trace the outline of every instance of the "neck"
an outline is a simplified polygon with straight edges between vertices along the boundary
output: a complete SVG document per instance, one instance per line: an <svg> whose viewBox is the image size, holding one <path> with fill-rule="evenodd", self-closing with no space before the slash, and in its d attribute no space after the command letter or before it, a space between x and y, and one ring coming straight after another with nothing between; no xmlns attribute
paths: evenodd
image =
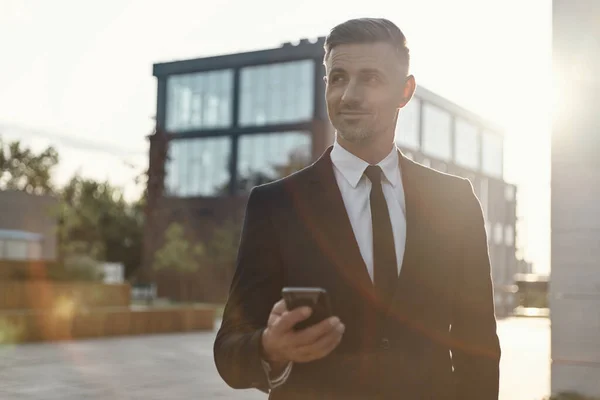
<svg viewBox="0 0 600 400"><path fill-rule="evenodd" d="M388 156L394 147L393 139L389 140L386 136L379 137L368 141L358 143L354 142L350 142L342 138L341 135L336 135L338 144L357 157L372 165L376 165L386 157Z"/></svg>

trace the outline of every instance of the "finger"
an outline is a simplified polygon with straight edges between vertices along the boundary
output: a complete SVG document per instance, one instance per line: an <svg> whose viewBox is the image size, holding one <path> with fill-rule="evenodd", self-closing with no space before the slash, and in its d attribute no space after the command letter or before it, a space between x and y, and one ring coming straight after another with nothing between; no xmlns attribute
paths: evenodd
<svg viewBox="0 0 600 400"><path fill-rule="evenodd" d="M326 356L334 350L338 346L342 339L345 328L343 324L328 334L322 337L312 344L297 348L294 352L294 359L299 362L307 362L320 359Z"/></svg>
<svg viewBox="0 0 600 400"><path fill-rule="evenodd" d="M271 312L272 313L279 315L282 315L285 311L286 313L287 309L285 301L282 299L275 303L275 304Z"/></svg>
<svg viewBox="0 0 600 400"><path fill-rule="evenodd" d="M281 335L291 331L294 326L299 322L303 321L311 315L312 311L311 307L300 307L293 310L284 312L275 322L273 325L273 330L274 334Z"/></svg>
<svg viewBox="0 0 600 400"><path fill-rule="evenodd" d="M284 300L283 299L275 303L269 317L267 324L268 326L272 326L276 323L275 322L281 315L287 311L287 308Z"/></svg>
<svg viewBox="0 0 600 400"><path fill-rule="evenodd" d="M330 317L316 324L297 333L292 340L294 346L299 347L309 345L314 343L322 337L326 335L330 332L336 329L341 323L338 317Z"/></svg>
<svg viewBox="0 0 600 400"><path fill-rule="evenodd" d="M269 316L267 324L267 326L272 327L274 326L276 322L276 321L282 316L274 313L271 313Z"/></svg>

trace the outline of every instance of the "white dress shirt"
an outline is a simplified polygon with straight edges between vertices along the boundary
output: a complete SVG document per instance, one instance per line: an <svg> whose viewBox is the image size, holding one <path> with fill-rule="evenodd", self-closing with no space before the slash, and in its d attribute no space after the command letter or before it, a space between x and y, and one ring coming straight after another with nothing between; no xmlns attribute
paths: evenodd
<svg viewBox="0 0 600 400"><path fill-rule="evenodd" d="M370 202L371 182L364 174L365 169L369 166L367 162L354 155L338 144L337 139L330 154L336 181L342 196L346 211L350 221L360 252L372 282L374 278L373 245L373 235ZM400 171L398 151L394 144L393 150L382 161L377 164L383 171L382 188L390 216L394 239L398 273L399 275L405 250L406 234L406 211L404 191ZM262 361L269 383L270 388L273 389L285 383L292 371L293 363L290 362L279 376L274 378L269 375L271 371L268 363Z"/></svg>
<svg viewBox="0 0 600 400"><path fill-rule="evenodd" d="M331 159L333 164L335 177L343 199L344 203L359 249L372 281L374 276L373 257L373 235L370 203L371 181L363 174L369 164L345 149L335 141L331 154ZM382 190L387 203L394 239L398 271L399 275L405 250L406 234L406 212L404 191L399 164L399 156L395 145L387 157L377 164L381 169L385 178L382 177Z"/></svg>

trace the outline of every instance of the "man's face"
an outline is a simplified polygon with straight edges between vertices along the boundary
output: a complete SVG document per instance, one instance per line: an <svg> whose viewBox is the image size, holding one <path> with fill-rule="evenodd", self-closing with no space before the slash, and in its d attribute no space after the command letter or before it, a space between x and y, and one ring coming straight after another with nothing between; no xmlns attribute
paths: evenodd
<svg viewBox="0 0 600 400"><path fill-rule="evenodd" d="M397 110L406 104L414 92L414 78L406 78L406 73L393 47L387 43L375 43L373 44L345 44L334 47L326 60L326 99L329 117L334 127L342 138L350 142L357 143L369 142L372 138L387 134L393 135Z"/></svg>

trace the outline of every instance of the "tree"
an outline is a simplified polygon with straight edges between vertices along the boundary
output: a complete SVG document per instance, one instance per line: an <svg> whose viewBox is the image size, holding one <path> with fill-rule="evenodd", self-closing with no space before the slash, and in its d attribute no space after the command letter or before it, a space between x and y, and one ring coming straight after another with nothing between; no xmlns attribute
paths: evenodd
<svg viewBox="0 0 600 400"><path fill-rule="evenodd" d="M130 277L141 264L143 222L144 218L144 198L130 204L124 200L122 190L105 182L97 182L91 179L86 179L76 175L61 189L55 188L52 183L52 174L59 161L59 155L52 146L37 154L17 141L3 142L0 137L0 190L18 190L33 194L52 194L61 199L55 213L58 223L59 258L63 268L71 269L78 274L81 268L90 268L95 261L118 262L124 264L126 277ZM90 277L95 276L92 271Z"/></svg>
<svg viewBox="0 0 600 400"><path fill-rule="evenodd" d="M130 277L136 269L140 266L143 224L143 214L140 202L128 203L124 200L122 191L106 182L98 182L75 175L61 191L61 204L58 212L59 224L58 238L60 246L59 250L62 260L81 254L87 254L100 261L124 263L125 268L125 276Z"/></svg>
<svg viewBox="0 0 600 400"><path fill-rule="evenodd" d="M239 242L241 234L241 223L232 218L225 221L222 225L217 227L213 232L211 239L208 243L206 254L212 263L219 265L234 265L237 255Z"/></svg>
<svg viewBox="0 0 600 400"><path fill-rule="evenodd" d="M59 156L57 152L53 147L49 147L37 155L30 149L22 145L20 141L4 142L0 136L0 190L14 190L23 191L32 194L46 194L53 193L54 189L52 183L52 173L59 161Z"/></svg>
<svg viewBox="0 0 600 400"><path fill-rule="evenodd" d="M224 284L228 285L233 277L242 227L242 218L238 216L227 219L222 225L215 228L207 244L206 251L206 259L213 268L212 278L216 284Z"/></svg>
<svg viewBox="0 0 600 400"><path fill-rule="evenodd" d="M185 237L185 232L183 226L177 223L170 224L165 233L165 238L163 246L155 253L154 258L153 269L158 271L165 269L178 271L180 274L184 274L197 271L201 262L201 258L204 254L204 246L201 244L192 245ZM185 299L184 292L184 287L185 280L180 275L180 296Z"/></svg>

